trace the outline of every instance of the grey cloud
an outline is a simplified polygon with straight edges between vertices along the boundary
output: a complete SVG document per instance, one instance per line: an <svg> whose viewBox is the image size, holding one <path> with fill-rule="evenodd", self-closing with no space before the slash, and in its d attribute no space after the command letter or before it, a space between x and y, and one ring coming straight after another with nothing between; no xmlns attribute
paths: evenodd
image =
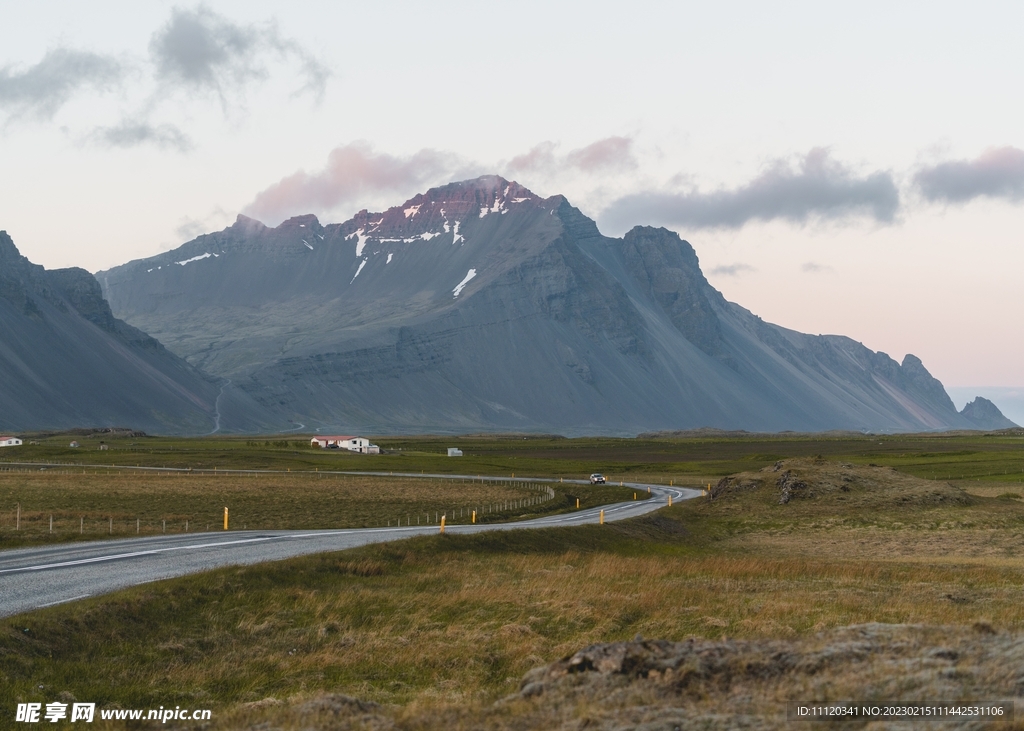
<svg viewBox="0 0 1024 731"><path fill-rule="evenodd" d="M92 139L112 147L128 148L143 145L150 145L163 149L173 149L183 153L189 151L193 146L189 137L176 127L169 124L153 125L143 121L127 120L116 126L98 128L91 134Z"/></svg>
<svg viewBox="0 0 1024 731"><path fill-rule="evenodd" d="M49 119L81 89L88 87L98 90L106 90L118 87L126 73L122 63L113 57L59 47L48 52L39 63L20 72L10 65L0 69L0 106L14 116L27 116L39 119Z"/></svg>
<svg viewBox="0 0 1024 731"><path fill-rule="evenodd" d="M237 24L201 6L192 11L175 7L168 22L153 35L149 47L160 81L198 91L213 91L224 100L229 90L255 80L265 79L269 74L266 64L268 56L298 60L305 82L299 91L312 93L318 99L322 97L330 71L313 56L305 51L293 40L281 37L276 27L245 26Z"/></svg>
<svg viewBox="0 0 1024 731"><path fill-rule="evenodd" d="M833 271L832 267L827 265L823 265L813 261L808 261L801 265L801 270L805 273L817 273Z"/></svg>
<svg viewBox="0 0 1024 731"><path fill-rule="evenodd" d="M510 175L535 172L552 172L567 168L589 173L605 170L631 168L636 166L636 161L632 153L632 138L618 136L613 136L599 140L584 147L572 150L563 156L556 154L557 144L547 141L540 143L527 152L511 159L505 166Z"/></svg>
<svg viewBox="0 0 1024 731"><path fill-rule="evenodd" d="M982 196L1018 201L1024 200L1024 151L1010 146L989 149L975 159L949 161L919 170L914 177L914 182L927 200L934 202L963 203Z"/></svg>
<svg viewBox="0 0 1024 731"><path fill-rule="evenodd" d="M182 241L191 240L202 234L210 231L229 222L231 217L225 210L218 206L213 208L205 217L197 218L187 216L180 219L180 224L173 230L177 238L176 243L168 247L172 248Z"/></svg>
<svg viewBox="0 0 1024 731"><path fill-rule="evenodd" d="M723 276L737 276L744 273L756 271L756 268L750 265L742 263L735 263L728 265L719 265L709 270L709 274Z"/></svg>
<svg viewBox="0 0 1024 731"><path fill-rule="evenodd" d="M867 216L881 223L892 222L900 206L899 192L890 172L877 171L860 178L847 167L831 158L827 149L814 148L794 167L789 161L777 160L762 174L742 186L705 193L697 189L682 193L645 192L626 196L612 203L601 215L602 224L614 229L625 229L639 222L651 225L676 225L691 228L738 228L753 220L769 221L779 219L802 224L812 218L835 220L855 216Z"/></svg>
<svg viewBox="0 0 1024 731"><path fill-rule="evenodd" d="M416 192L425 184L436 182L448 177L458 169L459 161L453 154L424 148L411 156L400 157L376 152L365 143L354 143L333 149L329 155L325 168L315 173L300 171L282 179L259 193L243 212L268 224L274 224L294 215L312 212L321 213L341 204L354 201L365 195L385 192L397 194Z"/></svg>

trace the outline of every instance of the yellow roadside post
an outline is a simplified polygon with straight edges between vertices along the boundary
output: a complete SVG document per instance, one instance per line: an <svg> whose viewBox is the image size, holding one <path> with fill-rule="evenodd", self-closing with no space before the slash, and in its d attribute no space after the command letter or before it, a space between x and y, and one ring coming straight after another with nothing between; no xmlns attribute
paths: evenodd
<svg viewBox="0 0 1024 731"><path fill-rule="evenodd" d="M472 513L472 523L475 524L476 522L476 510L473 510Z"/></svg>
<svg viewBox="0 0 1024 731"><path fill-rule="evenodd" d="M228 530L229 518L229 510L225 505L223 515L223 530Z"/></svg>
<svg viewBox="0 0 1024 731"><path fill-rule="evenodd" d="M579 498L576 498L576 509L579 509L580 505L580 501Z"/></svg>
<svg viewBox="0 0 1024 731"><path fill-rule="evenodd" d="M668 506L672 506L672 496L673 495L669 494L668 499Z"/></svg>
<svg viewBox="0 0 1024 731"><path fill-rule="evenodd" d="M605 521L605 511L602 509L600 512L599 521L599 525L603 525Z"/></svg>
<svg viewBox="0 0 1024 731"><path fill-rule="evenodd" d="M445 530L445 526L446 518L443 514L441 517L440 526L440 534L444 534Z"/></svg>
<svg viewBox="0 0 1024 731"><path fill-rule="evenodd" d="M637 494L635 491L633 494L633 499L634 501L637 500Z"/></svg>

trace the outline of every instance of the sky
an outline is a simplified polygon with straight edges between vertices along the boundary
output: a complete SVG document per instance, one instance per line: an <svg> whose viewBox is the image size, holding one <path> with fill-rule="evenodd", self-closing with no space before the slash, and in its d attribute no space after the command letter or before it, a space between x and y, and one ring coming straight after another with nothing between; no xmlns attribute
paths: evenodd
<svg viewBox="0 0 1024 731"><path fill-rule="evenodd" d="M540 195L564 194L610 236L640 224L670 227L694 246L709 281L731 299L771 322L805 332L843 334L898 359L912 352L948 387L1024 388L1024 309L1019 302L1024 260L1024 74L1024 5L1019 3L601 2L237 2L0 2L0 225L29 259L50 268L79 266L94 272L173 248L197 235L229 225L240 212L273 226L291 215L315 213L323 223L343 221L362 208L381 211L435 185L493 172L518 181Z"/></svg>

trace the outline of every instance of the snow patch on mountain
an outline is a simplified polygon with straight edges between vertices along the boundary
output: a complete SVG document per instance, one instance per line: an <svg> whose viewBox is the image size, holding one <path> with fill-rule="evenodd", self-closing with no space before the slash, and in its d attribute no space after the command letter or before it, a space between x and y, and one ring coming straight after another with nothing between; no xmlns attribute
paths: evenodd
<svg viewBox="0 0 1024 731"><path fill-rule="evenodd" d="M465 277L453 290L453 298L457 298L467 284L476 276L477 272L476 268L471 268Z"/></svg>
<svg viewBox="0 0 1024 731"><path fill-rule="evenodd" d="M354 283L355 278L357 278L363 269L367 262L367 260L363 259L360 264L357 270L350 283Z"/></svg>
<svg viewBox="0 0 1024 731"><path fill-rule="evenodd" d="M350 240L355 236L357 240L355 254L357 258L362 256L363 250L369 237L368 235L364 235L364 229L359 229L345 237L346 240Z"/></svg>
<svg viewBox="0 0 1024 731"><path fill-rule="evenodd" d="M205 253L202 255L197 256L184 260L174 262L177 264L184 266L190 263L212 257L211 253Z"/></svg>

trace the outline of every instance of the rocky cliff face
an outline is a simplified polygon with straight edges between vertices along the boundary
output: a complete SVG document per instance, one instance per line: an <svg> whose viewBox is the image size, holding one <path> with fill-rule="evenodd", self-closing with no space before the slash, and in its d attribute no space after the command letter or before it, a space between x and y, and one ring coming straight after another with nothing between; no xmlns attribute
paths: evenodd
<svg viewBox="0 0 1024 731"><path fill-rule="evenodd" d="M972 424L974 429L987 430L997 430L1017 427L1017 424L1006 418L992 401L979 396L965 405L964 409L960 412L963 417Z"/></svg>
<svg viewBox="0 0 1024 731"><path fill-rule="evenodd" d="M842 336L808 336L766 322L722 297L703 277L694 248L670 231L639 226L620 239L610 239L560 195L544 200L513 182L490 176L433 189L379 214L362 211L347 222L323 226L313 215L294 218L273 229L240 216L234 225L151 259L133 262L97 275L116 315L150 333L193 364L232 381L225 397L254 403L282 429L299 422L309 428L393 431L509 429L618 434L709 426L727 429L813 431L831 429L911 430L971 427L917 358L907 355L902 364ZM227 428L251 429L245 419L231 417Z"/></svg>
<svg viewBox="0 0 1024 731"><path fill-rule="evenodd" d="M217 385L141 331L113 317L96 279L82 268L47 271L23 258L6 232L0 231L0 374L0 429L15 430L93 426L127 426L154 432L208 432L214 428Z"/></svg>

